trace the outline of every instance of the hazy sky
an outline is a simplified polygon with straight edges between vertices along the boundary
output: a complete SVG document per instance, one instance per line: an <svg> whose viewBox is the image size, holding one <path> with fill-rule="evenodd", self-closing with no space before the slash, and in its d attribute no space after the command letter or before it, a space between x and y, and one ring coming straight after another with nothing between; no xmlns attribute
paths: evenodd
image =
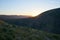
<svg viewBox="0 0 60 40"><path fill-rule="evenodd" d="M0 0L0 14L1 14L5 15L3 14L11 15L30 15L34 16L40 14L40 13L45 11L48 10L55 8L59 8L60 6L60 0Z"/></svg>

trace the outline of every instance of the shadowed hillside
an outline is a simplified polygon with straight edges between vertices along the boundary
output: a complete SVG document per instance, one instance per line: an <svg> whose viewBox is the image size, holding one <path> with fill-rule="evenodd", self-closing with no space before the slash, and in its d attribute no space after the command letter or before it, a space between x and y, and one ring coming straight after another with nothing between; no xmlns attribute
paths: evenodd
<svg viewBox="0 0 60 40"><path fill-rule="evenodd" d="M44 12L36 17L35 22L34 22L32 27L38 29L43 30L49 32L56 33L60 34L60 8L56 8L58 9L54 9Z"/></svg>
<svg viewBox="0 0 60 40"><path fill-rule="evenodd" d="M24 26L25 28L25 26L37 29L51 33L53 33L60 34L60 8L55 8L57 9L52 9L42 13L39 15L33 18L34 17L22 18L18 17L20 16L8 16L2 15L4 16L0 15L0 20L2 20L10 24L16 25L19 26Z"/></svg>
<svg viewBox="0 0 60 40"><path fill-rule="evenodd" d="M32 23L34 18L32 17L27 16L23 16L11 15L0 15L0 20L2 20L9 23L10 24L12 24L20 26L28 26L33 25L30 23Z"/></svg>
<svg viewBox="0 0 60 40"><path fill-rule="evenodd" d="M30 28L31 27L25 27L21 26L19 27L15 25L11 25L7 23L0 20L0 40L60 40L60 34L53 34L42 31Z"/></svg>

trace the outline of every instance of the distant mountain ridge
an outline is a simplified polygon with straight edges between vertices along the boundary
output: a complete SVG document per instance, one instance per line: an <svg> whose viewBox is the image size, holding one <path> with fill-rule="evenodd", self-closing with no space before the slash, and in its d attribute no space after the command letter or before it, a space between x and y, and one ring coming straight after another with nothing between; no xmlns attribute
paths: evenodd
<svg viewBox="0 0 60 40"><path fill-rule="evenodd" d="M29 16L25 16L19 15L21 16L13 15L0 15L0 20L2 20L11 24L12 24L20 26L30 26L27 24L31 24L31 23L33 19L33 18Z"/></svg>
<svg viewBox="0 0 60 40"><path fill-rule="evenodd" d="M18 25L18 26L28 26L28 27L32 27L32 28L39 29L39 30L47 31L47 32L56 33L56 34L60 34L60 8L56 8L56 9L48 10L49 11L44 12L39 15L33 18L34 17L22 18L22 19L21 18L17 18L17 17L16 18L14 17L13 19L11 19L12 17L8 19L6 19L5 17L2 16L2 17L0 17L0 20L2 18L2 20L4 20L6 22L10 23L10 24ZM1 16L1 15L0 16ZM15 19L14 19L15 18ZM16 19L17 18L17 19Z"/></svg>
<svg viewBox="0 0 60 40"><path fill-rule="evenodd" d="M30 16L25 16L21 15L17 16L19 15L0 15L0 19L3 18L11 19L15 19L26 18L30 18Z"/></svg>

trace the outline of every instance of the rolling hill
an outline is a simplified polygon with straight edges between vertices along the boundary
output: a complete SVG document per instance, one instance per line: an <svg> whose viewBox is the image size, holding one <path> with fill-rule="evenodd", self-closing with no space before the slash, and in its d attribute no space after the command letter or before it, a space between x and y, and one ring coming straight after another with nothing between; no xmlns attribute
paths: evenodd
<svg viewBox="0 0 60 40"><path fill-rule="evenodd" d="M21 17L14 15L16 16L10 16L4 15L0 15L0 20L2 20L10 24L20 26L24 26L25 28L25 26L29 27L40 30L45 31L51 33L53 33L60 34L60 8L55 8L57 9L52 9L42 13L39 15L33 18L34 17L23 18L19 18Z"/></svg>
<svg viewBox="0 0 60 40"><path fill-rule="evenodd" d="M35 18L35 22L34 22L32 27L38 29L49 32L54 33L60 34L60 8L58 8L56 9L49 10L47 11L42 13Z"/></svg>

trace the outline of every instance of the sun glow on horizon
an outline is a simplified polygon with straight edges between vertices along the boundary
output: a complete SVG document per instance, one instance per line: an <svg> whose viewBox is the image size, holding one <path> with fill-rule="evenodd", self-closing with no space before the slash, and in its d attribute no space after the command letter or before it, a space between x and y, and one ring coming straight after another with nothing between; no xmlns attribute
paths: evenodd
<svg viewBox="0 0 60 40"><path fill-rule="evenodd" d="M21 14L17 14L17 16L23 15L24 16L29 16L34 17L40 14L41 13L19 13Z"/></svg>
<svg viewBox="0 0 60 40"><path fill-rule="evenodd" d="M42 13L44 11L40 9L35 9L35 10L24 12L16 14L19 16L19 15L30 16L34 17Z"/></svg>
<svg viewBox="0 0 60 40"><path fill-rule="evenodd" d="M26 15L22 14L20 15L25 16L27 16L34 17L38 15L32 15L24 14ZM17 15L17 16L21 16L19 15L21 14Z"/></svg>

